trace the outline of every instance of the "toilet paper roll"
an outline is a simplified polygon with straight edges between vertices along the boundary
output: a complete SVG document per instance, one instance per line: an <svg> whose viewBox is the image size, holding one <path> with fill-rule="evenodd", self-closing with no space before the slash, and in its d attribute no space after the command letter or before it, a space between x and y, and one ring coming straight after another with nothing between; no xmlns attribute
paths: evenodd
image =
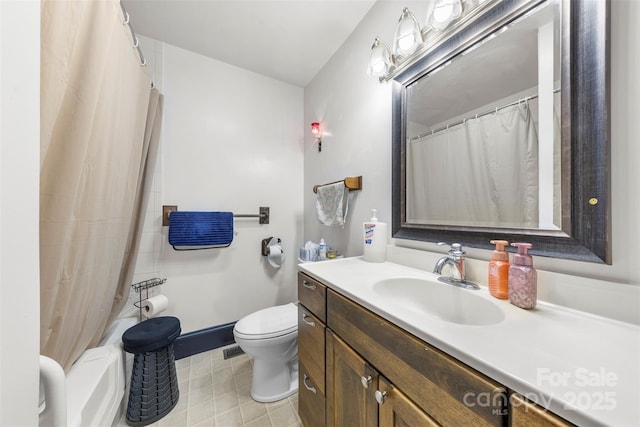
<svg viewBox="0 0 640 427"><path fill-rule="evenodd" d="M269 250L268 261L271 266L275 268L279 268L282 264L284 260L284 252L282 247L279 244L269 245Z"/></svg>
<svg viewBox="0 0 640 427"><path fill-rule="evenodd" d="M168 298L163 295L158 295L147 299L143 301L141 305L142 313L145 318L149 318L153 317L166 310L168 306Z"/></svg>

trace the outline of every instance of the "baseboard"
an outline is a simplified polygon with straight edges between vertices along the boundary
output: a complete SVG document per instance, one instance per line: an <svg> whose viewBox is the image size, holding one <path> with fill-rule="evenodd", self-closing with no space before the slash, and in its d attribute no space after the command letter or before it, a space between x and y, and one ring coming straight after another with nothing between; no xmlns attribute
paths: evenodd
<svg viewBox="0 0 640 427"><path fill-rule="evenodd" d="M176 360L191 356L196 354L229 345L234 343L233 329L236 322L224 324L200 330L187 333L178 337L174 342L174 354Z"/></svg>

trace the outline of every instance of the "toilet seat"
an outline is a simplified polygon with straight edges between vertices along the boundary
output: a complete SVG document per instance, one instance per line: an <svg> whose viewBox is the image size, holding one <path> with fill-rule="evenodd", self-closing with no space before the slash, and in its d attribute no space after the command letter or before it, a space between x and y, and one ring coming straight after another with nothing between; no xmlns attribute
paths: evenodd
<svg viewBox="0 0 640 427"><path fill-rule="evenodd" d="M241 319L235 324L234 333L237 337L247 340L257 340L273 338L293 333L297 331L297 306L293 303L271 307L260 310L248 315Z"/></svg>

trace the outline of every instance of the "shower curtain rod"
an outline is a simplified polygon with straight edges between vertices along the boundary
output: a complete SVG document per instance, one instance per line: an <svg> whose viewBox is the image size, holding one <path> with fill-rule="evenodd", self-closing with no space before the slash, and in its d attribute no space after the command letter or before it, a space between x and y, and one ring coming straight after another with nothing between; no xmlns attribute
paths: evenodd
<svg viewBox="0 0 640 427"><path fill-rule="evenodd" d="M123 6L122 2L120 2L120 6L123 13L124 17L123 25L127 25L130 31L133 43L133 47L136 49L140 59L140 66L146 66L146 60L143 54L139 45L139 40L134 31L130 22L130 16Z"/></svg>
<svg viewBox="0 0 640 427"><path fill-rule="evenodd" d="M537 94L522 98L491 110L479 114L475 114L474 116L452 123L437 129L425 132L417 136L413 137L408 141L412 142L421 139L427 136L447 130L450 128L463 124L468 120L475 119L491 114L494 114L501 110L509 107L515 105L534 99L538 98ZM553 91L554 94L560 92L561 88L558 88Z"/></svg>

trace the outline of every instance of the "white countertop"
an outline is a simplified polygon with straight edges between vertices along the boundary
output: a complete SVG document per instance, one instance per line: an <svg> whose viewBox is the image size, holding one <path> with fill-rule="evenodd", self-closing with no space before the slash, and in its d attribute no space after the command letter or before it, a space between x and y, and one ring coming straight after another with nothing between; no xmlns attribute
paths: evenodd
<svg viewBox="0 0 640 427"><path fill-rule="evenodd" d="M321 281L334 290L348 297L393 323L515 391L566 419L580 426L640 426L640 327L538 301L535 310L524 310L510 304L508 300L499 300L492 297L486 288L479 290L460 289L461 292L470 292L492 301L504 311L505 319L497 324L481 326L455 324L433 317L427 322L425 318L392 304L373 290L373 284L383 279L397 277L432 278L436 276L431 273L393 263L369 263L358 257L320 262L299 264L299 270Z"/></svg>

